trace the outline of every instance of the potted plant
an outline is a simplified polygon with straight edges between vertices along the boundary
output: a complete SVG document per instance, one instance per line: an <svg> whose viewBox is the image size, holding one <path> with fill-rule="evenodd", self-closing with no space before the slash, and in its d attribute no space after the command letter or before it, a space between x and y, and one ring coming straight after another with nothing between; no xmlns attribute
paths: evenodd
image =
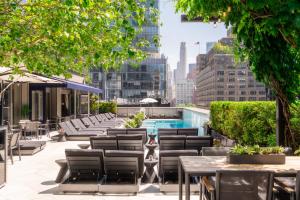
<svg viewBox="0 0 300 200"><path fill-rule="evenodd" d="M28 119L30 111L29 105L25 104L26 105L22 105L21 110L21 115L22 119Z"/></svg>
<svg viewBox="0 0 300 200"><path fill-rule="evenodd" d="M284 148L279 146L273 147L259 147L259 145L249 146L235 145L237 146L232 147L228 156L228 162L231 164L285 164L285 159Z"/></svg>

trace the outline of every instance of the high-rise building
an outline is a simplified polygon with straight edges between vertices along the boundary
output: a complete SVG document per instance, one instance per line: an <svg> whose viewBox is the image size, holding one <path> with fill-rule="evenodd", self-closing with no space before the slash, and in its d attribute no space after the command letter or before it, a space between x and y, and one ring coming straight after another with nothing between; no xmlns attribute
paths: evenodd
<svg viewBox="0 0 300 200"><path fill-rule="evenodd" d="M196 63L192 63L187 66L189 66L189 70L188 73L192 73L196 67L197 66Z"/></svg>
<svg viewBox="0 0 300 200"><path fill-rule="evenodd" d="M187 60L186 55L186 44L185 42L181 42L180 47L180 58L179 62L177 66L177 70L176 81L179 80L185 79L186 77Z"/></svg>
<svg viewBox="0 0 300 200"><path fill-rule="evenodd" d="M142 49L147 52L148 58L141 63L138 67L131 65L127 63L123 65L119 71L110 70L109 72L103 72L102 69L94 69L90 71L92 79L92 85L99 87L104 90L103 99L109 100L117 98L125 99L129 102L138 102L142 99L148 97L159 98L166 99L167 59L165 56L159 54L159 50L157 46L152 42L153 37L159 34L159 26L150 22L143 26L143 32L137 38L145 38L151 43L149 47ZM158 10L158 0L155 0L154 8L155 6ZM153 0L148 0L146 5L152 4Z"/></svg>
<svg viewBox="0 0 300 200"><path fill-rule="evenodd" d="M220 49L216 49L212 48L207 54L199 54L197 57L197 62L198 74L196 83L197 87L196 95L197 93L196 101L199 106L209 107L210 102L215 101L221 100L232 101L243 101L266 100L266 89L264 84L257 82L254 77L249 68L248 62L238 63L236 64L234 61L234 55L227 52ZM233 38L229 37L225 37L220 40L219 43L224 46L228 46L232 45Z"/></svg>

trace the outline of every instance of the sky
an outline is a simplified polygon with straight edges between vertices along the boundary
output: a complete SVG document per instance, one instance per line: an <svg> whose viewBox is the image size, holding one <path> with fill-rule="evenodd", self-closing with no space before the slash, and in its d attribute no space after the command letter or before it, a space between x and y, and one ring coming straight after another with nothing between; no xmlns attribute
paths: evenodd
<svg viewBox="0 0 300 200"><path fill-rule="evenodd" d="M160 53L164 54L168 58L168 62L173 70L175 69L178 61L179 61L179 52L180 42L186 42L187 54L187 63L196 63L196 55L200 53L206 53L206 42L217 41L226 35L226 29L224 25L219 22L216 27L212 23L208 24L202 23L181 23L180 18L180 14L175 13L175 3L171 0L160 0L160 20L162 24L160 28L161 42ZM198 42L200 43L200 45L194 44Z"/></svg>

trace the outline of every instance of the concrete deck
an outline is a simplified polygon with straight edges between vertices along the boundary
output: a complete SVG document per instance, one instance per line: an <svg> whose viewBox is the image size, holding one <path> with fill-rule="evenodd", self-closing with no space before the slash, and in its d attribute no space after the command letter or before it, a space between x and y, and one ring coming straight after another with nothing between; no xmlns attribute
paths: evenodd
<svg viewBox="0 0 300 200"><path fill-rule="evenodd" d="M67 148L78 148L77 144L82 143L90 143L87 141L82 142L78 141L56 142L48 141L44 150L32 156L23 156L21 161L18 160L18 156L14 156L14 165L12 165L9 159L7 167L8 168L7 181L6 185L0 189L0 199L3 200L91 200L95 199L102 200L149 200L147 199L155 200L174 200L178 199L178 194L166 194L160 193L158 184L156 185L147 184L141 185L141 192L135 196L121 195L106 195L104 196L100 194L64 194L66 195L57 194L57 185L54 181L59 170L59 166L55 162L56 159L65 158L64 151ZM199 199L198 195L191 196L191 200ZM45 136L42 140L46 140Z"/></svg>

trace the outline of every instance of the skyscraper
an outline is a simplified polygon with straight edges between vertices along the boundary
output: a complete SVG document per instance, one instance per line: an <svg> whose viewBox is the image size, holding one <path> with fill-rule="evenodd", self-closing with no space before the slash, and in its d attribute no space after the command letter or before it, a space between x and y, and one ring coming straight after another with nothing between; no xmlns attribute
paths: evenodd
<svg viewBox="0 0 300 200"><path fill-rule="evenodd" d="M104 99L109 100L116 98L122 98L127 100L127 102L138 102L142 99L147 97L160 98L166 98L166 88L167 58L164 56L159 54L159 50L157 46L152 42L151 42L153 38L159 34L159 27L157 24L153 24L149 18L149 22L143 26L143 32L137 38L144 38L150 41L150 46L143 49L148 55L148 58L141 63L140 66L136 67L132 66L128 63L124 64L119 71L114 71L104 72L100 69L91 70L91 74L93 85L102 88L104 91ZM158 0L155 0L154 8L158 9ZM146 3L150 6L152 4L152 0L148 0ZM147 14L146 16L151 16Z"/></svg>
<svg viewBox="0 0 300 200"><path fill-rule="evenodd" d="M180 60L178 66L177 65L178 71L178 76L176 78L177 80L181 80L186 78L186 70L187 66L186 55L186 44L185 42L181 42L180 47Z"/></svg>

